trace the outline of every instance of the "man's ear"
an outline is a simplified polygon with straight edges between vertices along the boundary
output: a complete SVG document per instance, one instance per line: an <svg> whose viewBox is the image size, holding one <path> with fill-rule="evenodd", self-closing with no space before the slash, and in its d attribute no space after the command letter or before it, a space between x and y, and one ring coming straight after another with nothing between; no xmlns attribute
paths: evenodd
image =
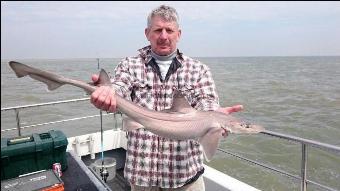
<svg viewBox="0 0 340 191"><path fill-rule="evenodd" d="M148 40L149 41L150 41L149 38L149 31L150 33L149 28L145 28L145 35Z"/></svg>
<svg viewBox="0 0 340 191"><path fill-rule="evenodd" d="M177 42L180 40L181 36L181 29L179 29L178 32Z"/></svg>

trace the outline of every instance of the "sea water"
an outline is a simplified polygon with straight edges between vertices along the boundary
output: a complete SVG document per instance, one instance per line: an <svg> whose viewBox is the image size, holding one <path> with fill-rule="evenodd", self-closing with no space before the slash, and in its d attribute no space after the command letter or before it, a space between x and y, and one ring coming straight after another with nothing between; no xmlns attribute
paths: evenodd
<svg viewBox="0 0 340 191"><path fill-rule="evenodd" d="M340 146L340 57L228 57L212 58L196 58L209 66L217 87L221 106L230 106L238 104L244 104L244 111L232 115L247 121L264 126L268 130ZM230 135L219 144L222 149L227 150L299 176L301 163L301 145L296 143L260 134L258 135ZM47 92L45 85L30 78L18 79L8 65L8 61L1 60L1 108L63 100L88 97L82 90L71 86L64 86L52 92ZM264 190L299 190L300 184L299 180L292 179L240 160L221 152L217 152L212 161L207 164L255 187ZM20 112L21 126L73 118L83 116L98 115L98 110L87 101L30 109L25 109ZM308 146L307 171L307 178L336 189L340 190L340 154L324 151ZM91 75L99 72L96 58L92 59L72 59L16 60L32 66L51 71L68 77L85 81L91 81ZM61 129L68 137L100 131L100 123L99 118L91 118L80 121L73 121L53 124L46 127L41 126L22 130L22 134L30 134L34 132L45 132L51 129ZM15 113L11 112L1 112L1 129L16 128ZM114 68L120 60L119 58L100 58L100 67L114 74ZM104 130L112 129L115 125L112 114L104 117ZM17 135L17 131L1 132L1 137ZM316 187L309 186L309 190L320 190Z"/></svg>

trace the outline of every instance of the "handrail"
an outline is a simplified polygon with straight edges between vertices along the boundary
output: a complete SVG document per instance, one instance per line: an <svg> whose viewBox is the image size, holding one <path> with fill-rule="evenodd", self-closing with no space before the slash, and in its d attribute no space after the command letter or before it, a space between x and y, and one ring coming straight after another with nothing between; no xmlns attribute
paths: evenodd
<svg viewBox="0 0 340 191"><path fill-rule="evenodd" d="M279 138L285 139L285 140L297 142L301 144L301 175L299 178L301 181L301 189L299 190L306 191L307 187L307 183L310 183L318 186L324 189L332 191L335 191L335 189L331 188L328 187L318 183L311 181L307 179L307 146L310 146L325 150L331 151L339 154L340 152L340 147L338 146L328 144L319 142L312 140L302 138L290 135L287 135L267 130L267 131L262 132L263 134L273 136Z"/></svg>
<svg viewBox="0 0 340 191"><path fill-rule="evenodd" d="M22 129L41 126L47 125L60 123L64 122L73 121L84 119L96 117L100 117L99 113L98 115L94 115L79 117L67 119L55 121L45 122L46 123L41 123L30 125L20 127L20 129ZM10 129L5 129L1 130L1 132L5 132L15 130L18 128L8 128ZM113 113L109 113L105 114L101 114L104 116L109 115L113 115Z"/></svg>
<svg viewBox="0 0 340 191"><path fill-rule="evenodd" d="M20 127L20 118L19 111L20 109L24 109L28 108L44 106L60 104L64 103L68 103L82 101L89 100L89 98L77 98L79 99L61 100L62 101L49 102L37 104L26 105L20 106L9 107L5 108L1 108L1 112L5 111L14 110L16 114L16 118L17 126L15 129L17 129L18 133L18 136L21 136L21 129L26 128L24 127ZM14 130L14 128L10 129L1 130L1 132L7 131Z"/></svg>
<svg viewBox="0 0 340 191"><path fill-rule="evenodd" d="M91 99L89 98L79 98L75 99L65 100L50 102L46 102L44 103L34 104L28 105L18 106L3 108L1 108L1 111L13 110L18 109L23 109L33 107L45 106L50 105L55 105L65 103L76 102L81 101L85 101Z"/></svg>
<svg viewBox="0 0 340 191"><path fill-rule="evenodd" d="M223 149L219 148L217 149L222 152L230 155L237 158L273 171L281 174L301 181L301 190L306 191L307 187L307 183L315 185L326 190L332 191L336 191L336 189L331 188L316 182L307 179L307 146L310 146L329 151L334 152L338 154L340 153L340 147L333 145L319 142L294 136L266 130L261 134L272 136L276 138L280 138L285 140L292 141L296 142L301 144L301 176L291 174L282 170L278 169L257 161L253 160L247 158ZM19 106L3 108L1 108L1 112L6 111L14 110L16 115L17 128L5 129L0 131L2 132L14 130L18 129L18 135L21 136L21 129L58 123L83 119L95 117L99 117L101 115L96 115L86 116L49 122L31 125L20 127L20 119L19 110L29 108L51 105L63 104L67 103L83 101L89 100L89 98L80 98L76 99L64 100L59 101ZM103 115L109 115L113 114L116 120L115 127L117 127L117 123L116 114L122 114L117 112L115 113L109 113Z"/></svg>
<svg viewBox="0 0 340 191"><path fill-rule="evenodd" d="M292 141L297 142L301 144L301 176L297 175L291 174L282 170L278 169L257 161L249 159L240 155L231 152L224 149L218 148L218 151L220 151L227 154L237 158L245 161L262 167L278 173L301 181L301 189L299 190L306 191L307 187L307 183L315 185L326 190L332 191L336 191L337 190L316 182L307 179L307 146L310 146L329 151L334 152L338 154L340 153L340 147L338 146L328 144L315 141L294 136L275 132L266 130L267 131L261 132L261 133L265 135L269 135L277 138L281 138L286 140L288 141Z"/></svg>
<svg viewBox="0 0 340 191"><path fill-rule="evenodd" d="M270 166L260 162L247 158L224 149L218 148L217 150L224 153L237 158L241 160L243 160L249 163L260 166L266 169L270 170L288 177L291 178L302 181L304 180L298 175L295 175L284 171ZM311 180L305 179L305 183L304 184L306 183L318 186L319 187L329 191L337 191L337 190L321 184ZM306 187L302 188L305 189Z"/></svg>
<svg viewBox="0 0 340 191"><path fill-rule="evenodd" d="M340 153L340 147L338 146L328 144L319 142L312 140L302 138L290 135L288 135L271 131L265 130L267 131L261 132L263 134L270 135L275 137L282 138L287 140L301 143L305 144L322 149L326 149L335 152Z"/></svg>

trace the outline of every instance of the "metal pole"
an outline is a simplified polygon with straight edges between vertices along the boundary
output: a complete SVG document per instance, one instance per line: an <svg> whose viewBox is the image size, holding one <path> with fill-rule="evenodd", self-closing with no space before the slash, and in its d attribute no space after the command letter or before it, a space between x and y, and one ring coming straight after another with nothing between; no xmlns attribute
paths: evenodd
<svg viewBox="0 0 340 191"><path fill-rule="evenodd" d="M101 154L102 164L102 168L104 165L104 152L103 143L104 145L103 140L103 121L102 114L102 110L100 110L100 128L101 132L100 130L101 134Z"/></svg>
<svg viewBox="0 0 340 191"><path fill-rule="evenodd" d="M306 179L307 175L307 160L306 155L307 151L306 148L306 144L302 143L302 151L301 149L302 153L301 166L301 191L306 191L307 187L307 183Z"/></svg>
<svg viewBox="0 0 340 191"><path fill-rule="evenodd" d="M118 127L116 126L118 126L117 119L117 115L116 117L117 113L115 111L114 116L115 125L114 123L114 128L116 131Z"/></svg>
<svg viewBox="0 0 340 191"><path fill-rule="evenodd" d="M20 123L19 110L18 109L14 109L16 114L16 120L17 124L18 136L21 136L21 130Z"/></svg>

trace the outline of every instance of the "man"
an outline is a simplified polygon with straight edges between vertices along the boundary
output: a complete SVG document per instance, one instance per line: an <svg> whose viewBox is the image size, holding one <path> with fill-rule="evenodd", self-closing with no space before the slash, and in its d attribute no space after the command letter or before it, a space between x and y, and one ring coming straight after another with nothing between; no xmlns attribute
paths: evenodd
<svg viewBox="0 0 340 191"><path fill-rule="evenodd" d="M175 89L184 93L189 103L197 110L218 110L227 114L241 110L242 106L237 106L224 108L220 108L214 82L208 67L200 62L184 55L177 48L177 43L180 39L181 35L181 31L179 27L177 11L173 8L168 6L162 5L151 12L148 17L147 27L144 32L151 45L138 50L140 53L135 57L129 57L122 60L116 68L114 77L112 79L114 90L109 87L99 87L91 96L91 102L98 108L107 111L116 112L116 102L114 94L117 93L124 97L143 107L158 111L171 108L172 98ZM201 146L194 140L172 140L160 137L144 129L139 129L128 133L127 155L124 173L126 178L131 184L132 190L164 190L168 189L175 190L204 190L204 184L202 175L204 171L203 164L203 155ZM91 80L96 81L99 77L94 75Z"/></svg>

